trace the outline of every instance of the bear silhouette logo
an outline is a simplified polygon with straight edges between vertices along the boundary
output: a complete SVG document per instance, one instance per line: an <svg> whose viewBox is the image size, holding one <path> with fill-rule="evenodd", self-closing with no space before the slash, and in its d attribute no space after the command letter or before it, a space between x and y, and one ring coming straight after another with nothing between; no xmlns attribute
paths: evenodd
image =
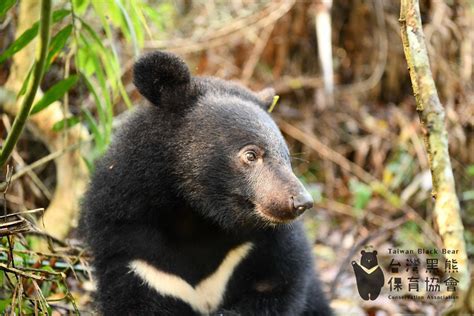
<svg viewBox="0 0 474 316"><path fill-rule="evenodd" d="M377 251L369 252L362 250L361 255L360 264L355 261L351 262L354 272L356 279L358 291L362 299L367 300L374 300L380 295L381 289L384 284L384 276L383 272L381 268L378 264L377 255Z"/></svg>

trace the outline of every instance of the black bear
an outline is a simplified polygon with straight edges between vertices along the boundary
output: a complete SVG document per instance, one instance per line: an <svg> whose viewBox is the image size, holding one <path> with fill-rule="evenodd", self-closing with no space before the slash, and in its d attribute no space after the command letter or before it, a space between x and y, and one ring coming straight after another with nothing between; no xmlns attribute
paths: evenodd
<svg viewBox="0 0 474 316"><path fill-rule="evenodd" d="M331 315L315 272L311 249L299 221L292 221L313 204L311 197L291 170L289 150L278 128L266 111L272 102L274 93L271 88L255 93L236 84L210 77L192 77L185 63L177 56L164 52L153 52L141 58L134 66L134 82L140 93L152 103L137 108L115 135L107 153L99 160L84 200L80 225L94 259L93 264L97 278L97 306L104 315L194 315L198 314L235 315Z"/></svg>
<svg viewBox="0 0 474 316"><path fill-rule="evenodd" d="M361 255L360 266L356 261L352 261L352 264L354 271L356 279L358 291L361 297L365 300L374 300L380 295L381 289L384 284L384 275L382 269L378 266L377 251L369 252L362 250Z"/></svg>

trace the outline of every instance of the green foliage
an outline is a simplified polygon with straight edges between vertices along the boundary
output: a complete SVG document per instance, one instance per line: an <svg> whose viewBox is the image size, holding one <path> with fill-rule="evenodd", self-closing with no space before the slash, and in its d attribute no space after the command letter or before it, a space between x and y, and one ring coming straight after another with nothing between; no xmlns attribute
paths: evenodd
<svg viewBox="0 0 474 316"><path fill-rule="evenodd" d="M26 46L38 35L39 27L39 22L35 22L32 27L27 30L14 41L0 56L0 64L4 62ZM71 12L68 10L58 10L53 12L52 19L53 23L59 22Z"/></svg>
<svg viewBox="0 0 474 316"><path fill-rule="evenodd" d="M403 184L407 184L411 180L414 166L415 166L414 159L406 150L401 149L395 152L390 159L390 161L386 167L384 171L383 178L383 182L391 189L399 189Z"/></svg>
<svg viewBox="0 0 474 316"><path fill-rule="evenodd" d="M142 1L138 1L138 7L140 7L143 16L147 16L154 24L158 29L158 31L163 32L168 29L172 28L172 24L174 12L174 9L171 3L168 2L164 2L157 5L152 6Z"/></svg>
<svg viewBox="0 0 474 316"><path fill-rule="evenodd" d="M73 0L68 3L72 10L62 9L53 12L52 23L58 23L68 16L72 16L52 38L46 61L46 72L64 49L71 50L77 74L64 79L49 89L31 110L31 114L35 114L44 109L55 101L61 98L78 82L86 86L95 104L95 108L82 108L81 114L59 121L54 125L53 130L59 132L77 124L83 119L88 126L94 139L95 145L91 154L86 158L91 166L94 160L105 152L111 137L114 112L114 105L118 100L122 99L129 108L133 105L126 92L121 78L123 61L120 60L115 43L117 39L115 34L119 33L123 34L126 42L131 44L136 56L144 43L146 34L151 35L148 25L148 18L162 30L167 17L173 12L171 4L161 4L152 7L142 1L133 0L127 1L119 0L107 1ZM13 42L0 56L0 63L4 62L28 45L38 35L39 23L36 22ZM30 82L33 64L18 94L19 97L24 94ZM14 5L15 1L1 1L0 13L4 14ZM87 17L98 17L99 19L91 19Z"/></svg>
<svg viewBox="0 0 474 316"><path fill-rule="evenodd" d="M12 57L15 53L19 51L27 45L37 36L39 28L39 24L37 23L27 30L16 40L5 50L3 54L0 55L0 63L1 63L5 62L8 58Z"/></svg>
<svg viewBox="0 0 474 316"><path fill-rule="evenodd" d="M24 95L29 84L33 70L35 66L35 64L33 64L30 68L30 69L21 87L21 88L18 93L18 97Z"/></svg>
<svg viewBox="0 0 474 316"><path fill-rule="evenodd" d="M395 238L397 242L401 248L410 249L414 249L418 247L421 248L435 248L426 237L423 233L417 222L411 220L408 221L395 231Z"/></svg>
<svg viewBox="0 0 474 316"><path fill-rule="evenodd" d="M16 1L17 0L4 0L0 1L0 20L4 17L9 9L15 5Z"/></svg>
<svg viewBox="0 0 474 316"><path fill-rule="evenodd" d="M105 3L98 1L73 1L75 12L83 12L84 16L90 6L94 10L95 15L99 17L103 31L111 47L105 47L103 35L96 31L93 26L82 17L76 16L79 22L78 31L75 35L75 43L77 47L75 58L75 64L81 76L81 80L86 86L95 102L97 117L88 109L83 108L83 117L88 125L94 138L95 146L92 152L86 159L88 166L93 166L92 161L104 153L111 138L114 112L114 100L120 97L130 108L132 104L125 90L121 77L122 71L121 66L122 64L114 44L116 40L112 27L117 27L124 35L127 42L131 42L136 55L144 42L144 29L146 25L142 12L134 5L135 1L127 1L116 0Z"/></svg>
<svg viewBox="0 0 474 316"><path fill-rule="evenodd" d="M43 96L33 107L31 111L31 115L35 114L46 108L48 106L59 99L70 89L75 85L79 76L73 75L62 80L50 88Z"/></svg>
<svg viewBox="0 0 474 316"><path fill-rule="evenodd" d="M56 132L63 131L61 130L66 129L72 127L76 125L81 121L80 117L76 116L73 116L66 119L61 120L55 123L53 126L52 130Z"/></svg>
<svg viewBox="0 0 474 316"><path fill-rule="evenodd" d="M50 44L45 71L47 71L51 65L53 61L64 47L70 36L73 29L73 26L70 24L66 26L53 37Z"/></svg>
<svg viewBox="0 0 474 316"><path fill-rule="evenodd" d="M74 8L75 14L78 15L83 15L87 9L90 3L90 1L88 0L72 0L72 5Z"/></svg>
<svg viewBox="0 0 474 316"><path fill-rule="evenodd" d="M354 178L352 178L349 183L349 188L351 192L353 197L353 201L352 203L354 208L360 210L364 209L366 207L370 200L373 192L371 187L361 182Z"/></svg>
<svg viewBox="0 0 474 316"><path fill-rule="evenodd" d="M472 177L474 177L474 164L472 164L468 166L466 172L467 170L467 174Z"/></svg>
<svg viewBox="0 0 474 316"><path fill-rule="evenodd" d="M93 107L81 107L81 113L56 122L53 127L53 131L59 132L83 122L89 127L95 145L85 159L88 166L92 166L95 159L103 154L107 148L111 138L114 113L114 106L120 99L129 107L133 106L122 81L123 66L124 62L120 58L116 47L118 39L116 34L122 34L126 44L132 47L135 55L138 55L140 49L143 45L147 36L152 38L152 32L149 27L149 21L155 25L154 30L163 31L169 26L174 10L172 4L165 2L153 6L144 1L134 0L93 1L87 0L73 0L57 3L63 7L53 12L52 22L62 24L51 40L45 64L45 73L49 70L51 66L64 50L68 50L68 56L72 56L74 65L73 75L60 81L49 89L33 107L30 114L36 114L67 94L77 83L86 87L94 103ZM39 30L39 22L36 22L13 42L0 56L0 63L4 62L15 55L37 37ZM2 0L0 4L0 18L15 5L16 0ZM17 96L24 95L30 82L35 65L33 64ZM64 73L69 74L71 68Z"/></svg>
<svg viewBox="0 0 474 316"><path fill-rule="evenodd" d="M313 199L315 204L320 203L323 199L323 194L322 189L321 187L317 185L305 184L305 185Z"/></svg>
<svg viewBox="0 0 474 316"><path fill-rule="evenodd" d="M13 258L16 267L28 270L27 273L43 277L43 280L34 280L27 277L22 277L18 279L10 272L4 272L0 273L0 291L7 289L12 291L20 285L23 289L23 296L28 292L33 292L34 300L21 298L21 303L18 297L15 302L15 306L11 306L12 302L11 298L0 300L0 311L5 311L12 307L19 316L19 307L21 306L22 315L30 315L37 314L38 311L43 311L43 315L51 315L52 310L50 304L51 302L60 301L66 301L71 303L73 308L76 306L70 293L64 275L58 272L65 272L73 267L67 260L53 258L46 255L33 252L29 250L32 246L32 242L37 242L37 240L31 236L26 236L26 241L18 239L13 243ZM6 237L1 237L0 242L2 249L0 252L0 262L5 264L9 260L7 254L8 245ZM76 273L75 276L77 280L81 276ZM39 289L41 293L37 292Z"/></svg>

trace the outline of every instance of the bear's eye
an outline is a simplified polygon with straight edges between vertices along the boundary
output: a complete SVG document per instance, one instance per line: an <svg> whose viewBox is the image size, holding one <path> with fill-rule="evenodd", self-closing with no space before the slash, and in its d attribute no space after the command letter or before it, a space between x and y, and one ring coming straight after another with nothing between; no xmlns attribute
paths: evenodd
<svg viewBox="0 0 474 316"><path fill-rule="evenodd" d="M244 154L245 160L249 162L252 162L257 160L257 154L253 151L246 151Z"/></svg>

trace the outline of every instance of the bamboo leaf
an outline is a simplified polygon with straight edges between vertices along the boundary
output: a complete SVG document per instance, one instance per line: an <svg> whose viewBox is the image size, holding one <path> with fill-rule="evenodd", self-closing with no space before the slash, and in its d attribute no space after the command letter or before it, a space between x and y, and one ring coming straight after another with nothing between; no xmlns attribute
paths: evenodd
<svg viewBox="0 0 474 316"><path fill-rule="evenodd" d="M38 23L35 23L34 25L19 36L18 39L13 42L0 56L0 64L4 62L27 45L37 36L39 27Z"/></svg>
<svg viewBox="0 0 474 316"><path fill-rule="evenodd" d="M32 27L27 30L20 35L0 56L0 64L4 62L26 46L37 36L39 28L39 23L35 22ZM71 12L68 10L58 10L53 13L52 20L54 24L62 20L66 16Z"/></svg>
<svg viewBox="0 0 474 316"><path fill-rule="evenodd" d="M70 14L71 11L66 9L60 9L55 11L54 11L52 15L52 21L53 23L57 23L61 21L65 17Z"/></svg>
<svg viewBox="0 0 474 316"><path fill-rule="evenodd" d="M85 115L84 117L90 128L94 137L95 142L97 150L100 152L104 151L106 147L102 134L100 131L99 126L93 116L88 109L84 108L83 107L83 112Z"/></svg>
<svg viewBox="0 0 474 316"><path fill-rule="evenodd" d="M133 23L132 19L120 0L114 0L117 6L121 12L123 16L124 23L121 23L121 28L122 30L126 30L128 31L123 33L128 33L128 36L131 40L134 51L135 56L138 56L139 52L139 50L136 32L135 26L137 26ZM129 11L133 13L133 10Z"/></svg>
<svg viewBox="0 0 474 316"><path fill-rule="evenodd" d="M83 14L87 9L90 3L90 1L88 0L73 0L72 3L74 10L77 15L83 15Z"/></svg>
<svg viewBox="0 0 474 316"><path fill-rule="evenodd" d="M64 129L66 129L74 126L80 122L80 118L76 116L72 116L72 117L67 118L59 121L54 124L52 128L53 131L58 132Z"/></svg>
<svg viewBox="0 0 474 316"><path fill-rule="evenodd" d="M107 123L107 119L106 115L104 111L104 107L94 86L86 76L82 76L82 78L87 87L89 91L92 95L94 99L97 108L97 112L99 117L99 121L105 124Z"/></svg>
<svg viewBox="0 0 474 316"><path fill-rule="evenodd" d="M84 162L85 162L85 163L90 174L93 174L95 169L94 164L92 159L89 159L85 157L82 157Z"/></svg>
<svg viewBox="0 0 474 316"><path fill-rule="evenodd" d="M79 16L78 18L81 22L81 24L84 29L94 40L98 45L105 49L105 48L102 41L99 36L89 24L81 18Z"/></svg>
<svg viewBox="0 0 474 316"><path fill-rule="evenodd" d="M31 115L35 114L46 108L48 106L55 101L61 98L69 89L75 85L79 76L73 75L59 82L50 88L43 96L34 106L31 111Z"/></svg>
<svg viewBox="0 0 474 316"><path fill-rule="evenodd" d="M50 66L53 61L53 59L55 59L57 55L65 45L72 31L73 27L72 25L67 25L54 36L51 41L50 46L49 52L47 57L46 70L49 69Z"/></svg>
<svg viewBox="0 0 474 316"><path fill-rule="evenodd" d="M7 12L16 2L16 0L3 0L1 1L0 2L0 19L4 17Z"/></svg>
<svg viewBox="0 0 474 316"><path fill-rule="evenodd" d="M19 92L18 93L18 97L24 95L28 86L33 70L35 66L35 64L34 62L32 66L31 66L29 71L21 87Z"/></svg>

